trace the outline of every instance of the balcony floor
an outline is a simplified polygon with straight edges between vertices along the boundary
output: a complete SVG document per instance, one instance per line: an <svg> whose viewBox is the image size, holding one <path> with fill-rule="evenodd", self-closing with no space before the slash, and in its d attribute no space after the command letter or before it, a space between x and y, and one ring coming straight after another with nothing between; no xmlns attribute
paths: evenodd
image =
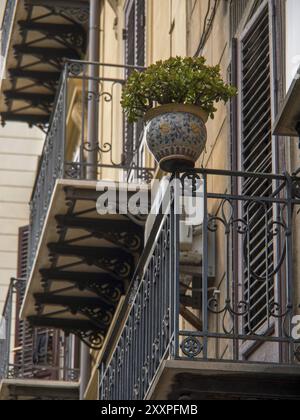
<svg viewBox="0 0 300 420"><path fill-rule="evenodd" d="M0 385L0 401L9 400L79 400L79 384L75 383L58 381L51 381L11 379L7 379L2 381Z"/></svg>
<svg viewBox="0 0 300 420"><path fill-rule="evenodd" d="M149 392L147 398L149 400L256 400L300 400L300 365L296 366L269 364L257 364L222 362L208 362L194 361L168 360L163 363Z"/></svg>

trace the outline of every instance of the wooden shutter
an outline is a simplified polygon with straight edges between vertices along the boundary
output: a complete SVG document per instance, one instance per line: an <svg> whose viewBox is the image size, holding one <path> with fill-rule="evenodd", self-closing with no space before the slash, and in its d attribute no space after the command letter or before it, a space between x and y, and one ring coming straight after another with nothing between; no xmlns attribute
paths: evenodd
<svg viewBox="0 0 300 420"><path fill-rule="evenodd" d="M18 278L22 279L26 279L27 276L28 258L29 234L29 226L26 226L19 229L19 245L17 275Z"/></svg>
<svg viewBox="0 0 300 420"><path fill-rule="evenodd" d="M230 30L231 38L233 38L236 33L242 17L247 6L251 0L231 0L230 5Z"/></svg>
<svg viewBox="0 0 300 420"><path fill-rule="evenodd" d="M125 45L125 64L128 65L135 65L135 47L136 49L135 38L136 31L135 18L136 15L135 10L135 1L131 0L127 3L126 14Z"/></svg>
<svg viewBox="0 0 300 420"><path fill-rule="evenodd" d="M127 0L125 11L125 64L130 65L141 66L145 66L145 0Z"/></svg>
<svg viewBox="0 0 300 420"><path fill-rule="evenodd" d="M57 379L57 372L49 371L43 369L39 370L34 368L35 365L54 366L59 363L58 356L59 349L56 337L58 336L58 331L36 328L32 328L27 321L20 320L19 315L23 301L25 292L28 266L29 227L29 226L19 228L18 266L17 271L18 278L24 279L24 287L18 289L16 299L16 313L15 336L15 359L16 371L20 376L28 378L33 377L39 377Z"/></svg>
<svg viewBox="0 0 300 420"><path fill-rule="evenodd" d="M269 8L268 3L264 8L259 9L250 26L242 36L240 49L241 61L241 165L244 172L272 173L272 109L271 92L272 88L271 51ZM274 300L274 289L273 278L267 275L274 270L274 255L273 242L269 232L273 217L273 207L271 203L267 208L260 204L246 203L242 205L243 217L247 220L249 227L249 239L244 250L244 298L250 305L250 312L245 319L245 332L250 333L256 331L268 321L268 307ZM243 180L242 185L242 194L250 196L272 196L272 183L269 179L258 180Z"/></svg>
<svg viewBox="0 0 300 420"><path fill-rule="evenodd" d="M136 50L135 59L135 64L138 66L142 66L142 68L145 64L145 0L136 0L136 7L135 28L136 26L135 33Z"/></svg>
<svg viewBox="0 0 300 420"><path fill-rule="evenodd" d="M232 39L235 36L241 21L243 17L245 12L249 5L249 4L253 5L248 16L249 20L254 14L258 8L263 2L265 0L231 0L230 3L230 35Z"/></svg>
<svg viewBox="0 0 300 420"><path fill-rule="evenodd" d="M127 5L126 9L125 18L126 23L125 36L125 65L135 65L135 50L136 46L135 41L135 2L131 0ZM134 143L134 125L126 122L125 127L125 135L124 154L127 164L131 163L133 157ZM126 77L129 77L131 72L129 69L126 73Z"/></svg>
<svg viewBox="0 0 300 420"><path fill-rule="evenodd" d="M28 260L29 232L29 226L26 226L19 229L19 239L18 256L17 277L24 280L24 287L18 288L16 298L16 314L15 337L15 346L17 350L15 353L15 363L18 367L32 365L32 346L33 344L32 329L26 321L20 320L19 315L23 301L25 292L27 274Z"/></svg>

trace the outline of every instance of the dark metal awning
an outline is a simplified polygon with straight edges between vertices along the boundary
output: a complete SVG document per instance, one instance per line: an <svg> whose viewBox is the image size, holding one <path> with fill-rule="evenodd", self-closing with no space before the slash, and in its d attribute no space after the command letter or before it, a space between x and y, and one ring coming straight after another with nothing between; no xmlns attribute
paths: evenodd
<svg viewBox="0 0 300 420"><path fill-rule="evenodd" d="M26 122L31 125L43 126L48 125L55 98L58 83L65 59L79 59L84 58L87 44L87 30L89 15L89 0L72 0L72 2L63 0L20 0L7 2L3 24L4 38L2 42L2 54L5 58L5 73L1 88L0 110L2 122L11 121Z"/></svg>
<svg viewBox="0 0 300 420"><path fill-rule="evenodd" d="M96 181L59 180L56 185L41 237L31 239L39 242L24 301L22 315L34 326L57 328L76 335L92 348L101 348L112 322L120 300L127 290L144 244L144 218L131 215L98 215L95 205L100 193L96 191Z"/></svg>

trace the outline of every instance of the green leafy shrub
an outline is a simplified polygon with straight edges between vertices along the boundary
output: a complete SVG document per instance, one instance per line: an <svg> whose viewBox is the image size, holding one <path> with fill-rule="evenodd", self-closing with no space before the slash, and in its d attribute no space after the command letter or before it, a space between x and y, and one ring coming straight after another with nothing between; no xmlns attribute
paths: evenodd
<svg viewBox="0 0 300 420"><path fill-rule="evenodd" d="M159 61L143 72L134 71L129 78L123 91L121 104L130 122L134 122L145 115L148 110L158 105L173 104L186 104L198 106L208 113L212 119L216 110L214 103L222 101L225 103L232 97L237 94L237 89L224 83L221 76L219 66L207 66L205 57L191 58L176 57L163 61Z"/></svg>

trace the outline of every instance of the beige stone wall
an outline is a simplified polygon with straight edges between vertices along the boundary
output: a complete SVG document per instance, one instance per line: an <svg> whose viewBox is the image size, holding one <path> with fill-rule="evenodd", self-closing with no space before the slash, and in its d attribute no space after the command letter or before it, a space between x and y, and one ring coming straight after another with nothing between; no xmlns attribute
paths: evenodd
<svg viewBox="0 0 300 420"><path fill-rule="evenodd" d="M0 127L0 314L5 299L10 278L16 275L17 264L18 232L19 227L27 225L29 220L29 202L36 173L38 158L41 152L44 137L41 131L37 129L29 129L25 124L9 123L4 127Z"/></svg>
<svg viewBox="0 0 300 420"><path fill-rule="evenodd" d="M172 56L180 55L183 56L187 55L187 32L186 28L187 18L187 0L167 0L163 1L157 0L149 0L147 7L147 59L148 65L161 59L166 59Z"/></svg>

